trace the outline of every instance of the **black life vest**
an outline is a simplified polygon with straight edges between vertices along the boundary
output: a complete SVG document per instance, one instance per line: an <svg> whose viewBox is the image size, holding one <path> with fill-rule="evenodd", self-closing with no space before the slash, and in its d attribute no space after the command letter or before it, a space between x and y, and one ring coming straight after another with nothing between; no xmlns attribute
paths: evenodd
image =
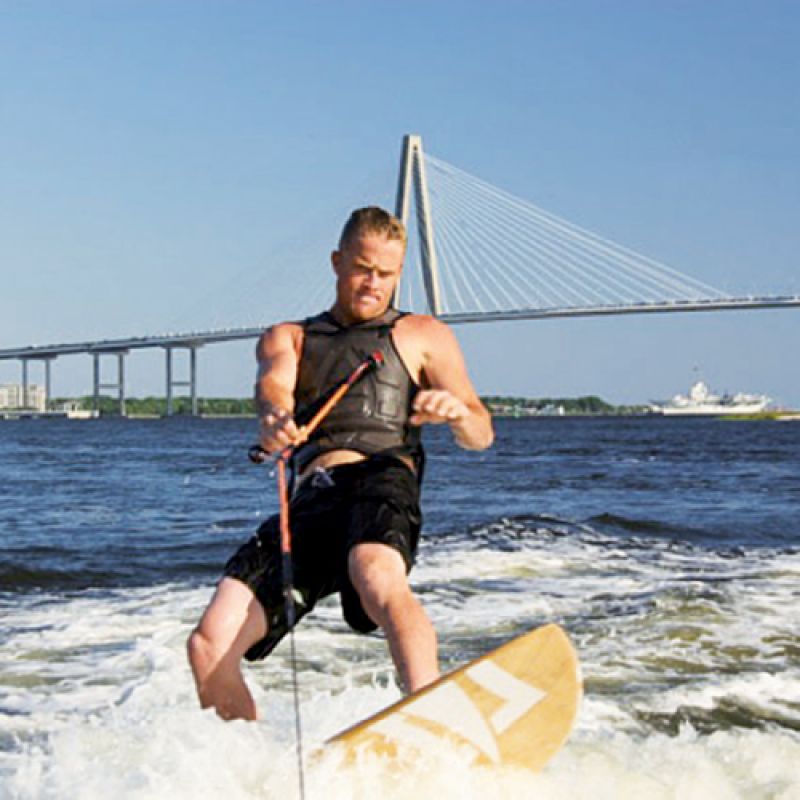
<svg viewBox="0 0 800 800"><path fill-rule="evenodd" d="M367 373L347 392L303 446L295 454L294 466L298 472L320 454L341 449L353 450L368 456L376 455L409 456L420 466L422 458L420 428L408 424L414 397L418 388L398 354L392 338L392 330L396 321L406 314L390 309L378 318L348 326L342 325L328 312L303 320L304 338L295 391L295 420L300 424L308 422L327 394L352 372L369 355L380 349L384 359L382 366Z"/></svg>

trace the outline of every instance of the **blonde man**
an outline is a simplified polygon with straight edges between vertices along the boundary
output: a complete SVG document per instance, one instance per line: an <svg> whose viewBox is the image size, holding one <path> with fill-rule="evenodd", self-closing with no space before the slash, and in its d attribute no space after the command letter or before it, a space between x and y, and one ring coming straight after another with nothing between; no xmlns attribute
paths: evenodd
<svg viewBox="0 0 800 800"><path fill-rule="evenodd" d="M263 334L257 346L258 376L256 388L262 448L272 454L296 442L299 424L313 411L313 404L372 352L380 349L385 363L355 385L296 454L297 487L291 502L294 582L299 598L297 618L309 612L320 598L339 592L345 619L357 631L383 630L404 690L413 692L438 678L437 637L427 615L410 588L408 578L416 553L421 523L419 492L424 460L419 431L424 424L448 424L459 446L477 450L489 447L493 439L492 420L473 389L458 342L446 324L430 316L401 313L391 307L407 248L403 223L381 208L369 207L353 212L330 259L336 276L336 297L331 309L307 320L277 324ZM212 600L189 641L189 657L202 706L215 708L223 718L257 719L257 710L240 670L241 659L255 660L267 656L288 630L281 583L278 521L273 517L230 559Z"/></svg>

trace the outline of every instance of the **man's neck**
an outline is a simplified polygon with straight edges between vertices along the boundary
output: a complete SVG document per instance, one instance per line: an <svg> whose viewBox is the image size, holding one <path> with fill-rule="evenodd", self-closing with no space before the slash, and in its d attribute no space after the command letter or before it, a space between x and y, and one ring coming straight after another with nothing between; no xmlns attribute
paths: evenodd
<svg viewBox="0 0 800 800"><path fill-rule="evenodd" d="M384 309L373 317L366 319L356 319L352 318L341 310L336 304L329 309L329 313L337 323L344 327L350 327L356 325L368 323L382 318L390 309L390 306Z"/></svg>

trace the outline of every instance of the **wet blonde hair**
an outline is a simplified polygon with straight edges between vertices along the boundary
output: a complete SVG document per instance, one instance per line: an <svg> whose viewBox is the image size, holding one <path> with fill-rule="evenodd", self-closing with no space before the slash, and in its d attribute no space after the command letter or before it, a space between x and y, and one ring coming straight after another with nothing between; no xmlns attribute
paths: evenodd
<svg viewBox="0 0 800 800"><path fill-rule="evenodd" d="M407 242L407 233L404 224L396 217L382 208L375 206L370 206L354 210L343 227L338 246L341 251L345 246L355 239L368 234L380 234L385 235L387 239L403 241L404 246Z"/></svg>

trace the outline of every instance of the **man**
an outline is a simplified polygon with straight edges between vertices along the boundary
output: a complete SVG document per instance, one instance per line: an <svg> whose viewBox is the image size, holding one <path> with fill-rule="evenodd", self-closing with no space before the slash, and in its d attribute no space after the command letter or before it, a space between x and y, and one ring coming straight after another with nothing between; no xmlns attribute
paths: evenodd
<svg viewBox="0 0 800 800"><path fill-rule="evenodd" d="M260 419L260 445L270 454L297 443L299 425L313 414L313 404L368 354L380 349L386 363L358 381L305 444L298 446L295 461L296 487L290 511L298 618L308 612L319 598L339 591L345 620L358 632L382 628L405 691L415 691L438 678L436 634L423 608L410 590L407 577L414 559L421 520L418 503L422 464L419 426L447 423L460 447L486 449L494 440L491 419L471 384L457 340L445 324L429 316L399 313L390 306L402 271L407 235L401 222L381 208L369 207L353 212L331 257L336 279L336 299L330 311L304 321L279 324L264 332L256 348L259 367L256 390ZM271 517L228 563L212 600L187 645L201 706L215 708L224 719L257 719L257 710L239 669L242 656L252 660L265 657L287 631L280 570L278 519Z"/></svg>

